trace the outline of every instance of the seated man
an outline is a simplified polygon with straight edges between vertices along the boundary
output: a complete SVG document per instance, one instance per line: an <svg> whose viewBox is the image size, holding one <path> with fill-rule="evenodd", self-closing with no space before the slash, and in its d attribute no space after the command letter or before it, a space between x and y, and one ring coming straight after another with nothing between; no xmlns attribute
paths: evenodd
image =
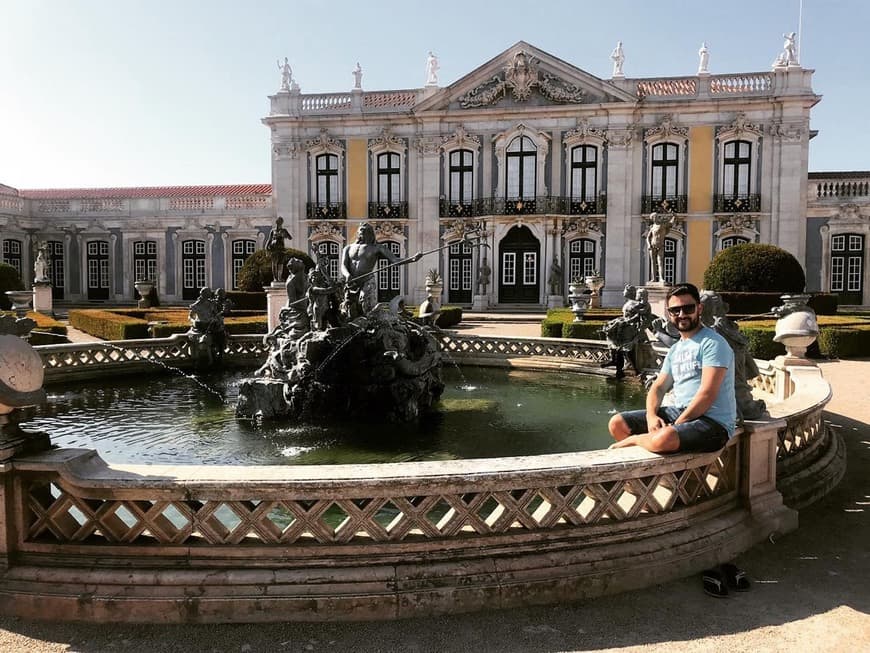
<svg viewBox="0 0 870 653"><path fill-rule="evenodd" d="M732 349L721 336L701 323L701 308L699 291L693 284L681 284L668 291L666 302L669 318L679 332L680 338L669 350L658 375L649 390L645 410L626 411L612 416L608 429L617 442L610 447L640 446L652 452L711 452L722 448L734 433L736 418L736 404L734 386L734 358ZM674 406L662 407L662 398L673 387Z"/></svg>

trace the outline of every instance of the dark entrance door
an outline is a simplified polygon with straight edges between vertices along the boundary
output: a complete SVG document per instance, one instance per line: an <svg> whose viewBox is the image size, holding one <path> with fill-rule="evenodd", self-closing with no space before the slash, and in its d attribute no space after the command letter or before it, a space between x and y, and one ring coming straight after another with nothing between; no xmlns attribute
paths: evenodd
<svg viewBox="0 0 870 653"><path fill-rule="evenodd" d="M863 234L855 233L833 235L831 241L831 293L839 293L839 303L846 305L863 303L863 267L865 240Z"/></svg>
<svg viewBox="0 0 870 653"><path fill-rule="evenodd" d="M87 246L87 278L88 286L87 295L89 300L107 300L109 296L109 243L105 241L88 241Z"/></svg>
<svg viewBox="0 0 870 653"><path fill-rule="evenodd" d="M472 245L464 240L450 245L448 259L449 270L448 289L448 298L451 303L466 304L472 304Z"/></svg>
<svg viewBox="0 0 870 653"><path fill-rule="evenodd" d="M499 246L499 303L538 303L540 297L539 268L540 244L527 226L516 226L511 228Z"/></svg>

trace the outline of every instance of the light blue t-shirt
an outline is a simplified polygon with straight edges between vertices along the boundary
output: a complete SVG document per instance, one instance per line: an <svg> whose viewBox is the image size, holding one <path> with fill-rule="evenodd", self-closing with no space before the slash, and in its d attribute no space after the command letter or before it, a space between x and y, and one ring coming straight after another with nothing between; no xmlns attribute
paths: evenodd
<svg viewBox="0 0 870 653"><path fill-rule="evenodd" d="M705 326L688 339L681 339L671 346L661 368L661 372L671 375L673 382L674 406L681 408L686 408L700 388L702 367L721 367L728 369L716 397L705 415L722 425L731 437L734 432L736 424L736 403L734 387L734 356L731 347L719 334Z"/></svg>

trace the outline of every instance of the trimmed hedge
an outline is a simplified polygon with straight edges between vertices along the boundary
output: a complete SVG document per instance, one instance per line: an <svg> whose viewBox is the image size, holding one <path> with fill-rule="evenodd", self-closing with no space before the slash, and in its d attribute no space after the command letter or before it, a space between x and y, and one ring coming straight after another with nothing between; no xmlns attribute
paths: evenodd
<svg viewBox="0 0 870 653"><path fill-rule="evenodd" d="M581 322L569 322L563 323L561 337L567 338L603 340L602 329L607 322L606 321L590 320L585 319Z"/></svg>
<svg viewBox="0 0 870 653"><path fill-rule="evenodd" d="M251 316L247 317L234 317L226 318L224 323L225 329L228 333L233 335L256 334L264 334L268 332L268 321L266 316ZM158 338L168 337L174 334L181 333L185 333L189 330L190 325L186 318L184 322L171 322L164 324L157 324L152 326L153 337Z"/></svg>
<svg viewBox="0 0 870 653"><path fill-rule="evenodd" d="M29 337L29 343L34 346L40 345L63 344L69 342L67 337L67 327L52 317L39 312L31 311L26 314L26 317L31 319L37 323ZM0 315L7 314L15 316L14 314L0 311ZM59 337L55 337L48 334L55 334Z"/></svg>
<svg viewBox="0 0 870 653"><path fill-rule="evenodd" d="M75 328L96 337L106 340L121 340L149 338L148 324L146 320L107 310L97 309L82 309L69 311L69 324Z"/></svg>
<svg viewBox="0 0 870 653"><path fill-rule="evenodd" d="M461 322L463 315L463 311L461 307L457 306L442 306L440 312L435 321L436 326L440 328L448 328Z"/></svg>
<svg viewBox="0 0 870 653"><path fill-rule="evenodd" d="M770 312L771 308L782 304L781 297L784 293L776 292L744 292L716 291L729 305L729 315L758 315ZM808 304L818 315L836 315L838 306L838 296L830 293L816 293L811 295Z"/></svg>
<svg viewBox="0 0 870 653"><path fill-rule="evenodd" d="M837 358L862 357L870 355L870 324L861 326L821 328L818 342L820 350L829 356Z"/></svg>

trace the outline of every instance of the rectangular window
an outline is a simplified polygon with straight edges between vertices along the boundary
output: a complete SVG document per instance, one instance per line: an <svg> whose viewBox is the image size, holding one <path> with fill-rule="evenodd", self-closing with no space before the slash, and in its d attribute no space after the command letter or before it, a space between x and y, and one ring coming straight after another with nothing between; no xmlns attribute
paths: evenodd
<svg viewBox="0 0 870 653"><path fill-rule="evenodd" d="M471 290L472 286L472 259L462 259L462 290Z"/></svg>
<svg viewBox="0 0 870 653"><path fill-rule="evenodd" d="M831 258L831 292L843 292L844 288L844 270L845 258L841 256L836 256Z"/></svg>
<svg viewBox="0 0 870 653"><path fill-rule="evenodd" d="M449 260L449 290L459 290L461 286L460 260L454 258Z"/></svg>
<svg viewBox="0 0 870 653"><path fill-rule="evenodd" d="M523 285L533 285L537 283L537 254L533 252L524 252L523 269Z"/></svg>
<svg viewBox="0 0 870 653"><path fill-rule="evenodd" d="M584 258L576 257L569 258L569 279L574 279L585 275L585 269L586 267Z"/></svg>
<svg viewBox="0 0 870 653"><path fill-rule="evenodd" d="M863 251L863 237L858 235L849 235L849 251Z"/></svg>
<svg viewBox="0 0 870 653"><path fill-rule="evenodd" d="M851 256L848 258L847 277L847 292L860 292L861 288L862 264L861 258L856 256Z"/></svg>
<svg viewBox="0 0 870 653"><path fill-rule="evenodd" d="M832 251L845 251L845 244L846 240L844 235L836 235L832 237Z"/></svg>
<svg viewBox="0 0 870 653"><path fill-rule="evenodd" d="M503 252L502 271L502 280L504 285L512 285L516 283L516 254L513 252Z"/></svg>

